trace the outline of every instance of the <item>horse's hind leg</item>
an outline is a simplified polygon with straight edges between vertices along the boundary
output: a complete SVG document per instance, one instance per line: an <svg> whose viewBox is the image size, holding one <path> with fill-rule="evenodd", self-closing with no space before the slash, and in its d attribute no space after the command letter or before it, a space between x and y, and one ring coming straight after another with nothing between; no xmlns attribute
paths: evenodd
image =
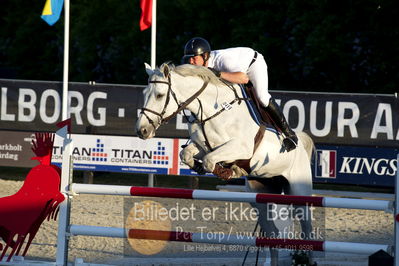
<svg viewBox="0 0 399 266"><path fill-rule="evenodd" d="M299 222L301 226L301 229L306 239L315 240L319 239L314 239L314 235L312 235L313 230L312 226L313 212L313 207L308 205L302 206L294 205L295 210L296 218ZM311 173L305 172L301 175L299 170L295 176L298 179L294 183L291 179L290 185L286 193L290 195L295 195L310 196L312 192L312 184ZM309 264L312 265L314 264L313 253L312 251L306 251L309 259Z"/></svg>
<svg viewBox="0 0 399 266"><path fill-rule="evenodd" d="M311 234L312 230L312 206L306 205L307 206L294 205L295 210L295 214L298 214L296 218L300 222L302 230L304 234L306 239L310 239ZM310 194L308 186L307 186L303 184L291 184L289 189L287 192L288 195L294 195L309 196Z"/></svg>
<svg viewBox="0 0 399 266"><path fill-rule="evenodd" d="M264 236L271 238L279 238L279 228L275 225L276 219L271 218L276 211L276 204L261 204L253 203L252 206L258 209L259 213L258 221L261 228L264 232ZM281 194L282 190L281 184L275 182L271 179L261 178L254 178L247 180L246 185L248 191L259 193L266 193ZM278 256L279 252L278 249L270 248L271 264L272 266L278 265Z"/></svg>

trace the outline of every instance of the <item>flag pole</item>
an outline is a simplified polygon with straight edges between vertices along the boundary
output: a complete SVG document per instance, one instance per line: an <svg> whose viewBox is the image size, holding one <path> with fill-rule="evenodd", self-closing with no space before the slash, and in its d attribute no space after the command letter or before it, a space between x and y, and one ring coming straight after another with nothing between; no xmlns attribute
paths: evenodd
<svg viewBox="0 0 399 266"><path fill-rule="evenodd" d="M64 151L63 155L61 179L60 192L65 196L65 200L59 205L59 213L58 236L57 241L56 264L58 266L68 265L68 241L67 230L69 225L70 211L70 201L68 193L71 175L71 168L73 169L71 160L72 148L72 141L69 134L69 139L64 135L63 142ZM68 105L68 91L69 57L69 38L70 6L70 0L64 0L64 14L65 18L64 33L64 51L63 74L62 108L62 121L63 121L69 118Z"/></svg>
<svg viewBox="0 0 399 266"><path fill-rule="evenodd" d="M151 65L152 69L155 69L156 65L156 8L157 2L156 0L152 0L152 12L151 39Z"/></svg>
<svg viewBox="0 0 399 266"><path fill-rule="evenodd" d="M152 0L152 14L151 33L151 68L154 69L156 68L156 7L157 3L156 0ZM154 181L155 177L154 174L150 174L152 173L148 174L148 187L153 187L154 185Z"/></svg>
<svg viewBox="0 0 399 266"><path fill-rule="evenodd" d="M69 20L70 16L69 12L70 2L69 0L65 0L64 4L65 10L65 15L64 36L64 52L63 73L63 83L62 104L62 121L63 121L69 118L68 109L68 89L69 75L68 77L69 71Z"/></svg>

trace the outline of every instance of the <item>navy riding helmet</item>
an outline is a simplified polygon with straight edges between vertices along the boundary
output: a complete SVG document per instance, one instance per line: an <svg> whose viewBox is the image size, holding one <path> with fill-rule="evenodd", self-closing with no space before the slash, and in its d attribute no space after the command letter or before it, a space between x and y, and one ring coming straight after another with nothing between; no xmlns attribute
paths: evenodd
<svg viewBox="0 0 399 266"><path fill-rule="evenodd" d="M203 38L199 37L194 37L187 42L184 49L184 55L181 61L183 61L180 63L184 64L188 63L189 59L194 56L200 55L204 58L204 62L206 62L209 58L209 53L211 52L211 48L209 42Z"/></svg>

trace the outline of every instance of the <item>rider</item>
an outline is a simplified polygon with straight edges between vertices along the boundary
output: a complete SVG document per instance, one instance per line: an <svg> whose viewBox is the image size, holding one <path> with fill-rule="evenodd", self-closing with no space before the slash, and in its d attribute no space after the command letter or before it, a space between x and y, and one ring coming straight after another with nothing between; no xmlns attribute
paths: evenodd
<svg viewBox="0 0 399 266"><path fill-rule="evenodd" d="M186 44L184 50L184 55L182 59L182 63L188 63L194 65L207 67L215 73L215 75L230 82L240 84L245 84L250 81L253 85L255 92L257 98L276 124L281 130L285 136L283 142L288 152L296 148L298 141L296 134L289 126L281 110L268 91L268 85L267 66L262 54L250 48L242 47L224 49L211 51L211 47L207 40L199 37L196 37L189 40Z"/></svg>

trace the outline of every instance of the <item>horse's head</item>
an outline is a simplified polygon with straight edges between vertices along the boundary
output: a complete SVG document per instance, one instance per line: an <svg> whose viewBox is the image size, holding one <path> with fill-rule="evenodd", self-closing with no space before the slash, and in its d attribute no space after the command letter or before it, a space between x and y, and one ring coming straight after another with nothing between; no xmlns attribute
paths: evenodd
<svg viewBox="0 0 399 266"><path fill-rule="evenodd" d="M155 132L158 127L169 120L169 116L178 108L177 105L176 99L170 99L175 96L171 89L171 74L170 74L172 66L170 66L166 63L162 64L160 68L152 69L149 65L145 63L146 71L149 76L148 85L143 92L144 96L144 106L141 111L136 127L137 134L140 138L145 139L151 138L155 136Z"/></svg>
<svg viewBox="0 0 399 266"><path fill-rule="evenodd" d="M175 66L165 63L159 68L153 69L147 64L145 64L147 73L149 76L149 83L144 92L144 106L141 111L136 127L137 135L144 140L155 136L155 132L159 126L167 122L181 111L185 109L192 110L189 108L194 108L193 102L201 95L209 83L216 84L223 84L208 68L200 66L186 65Z"/></svg>

